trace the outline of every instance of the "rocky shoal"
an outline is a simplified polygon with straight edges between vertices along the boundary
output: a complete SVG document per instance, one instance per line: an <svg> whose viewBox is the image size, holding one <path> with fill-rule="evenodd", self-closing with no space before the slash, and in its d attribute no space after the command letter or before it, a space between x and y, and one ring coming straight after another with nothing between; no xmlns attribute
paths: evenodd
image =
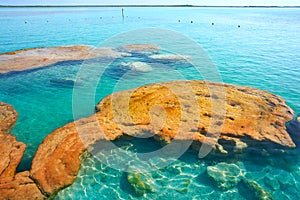
<svg viewBox="0 0 300 200"><path fill-rule="evenodd" d="M40 146L33 160L31 175L40 185L44 192L50 194L71 184L75 178L80 166L80 155L92 144L100 140L114 140L124 135L144 137L154 136L155 139L165 144L169 143L173 140L192 140L196 148L202 144L211 144L215 152L224 153L239 150L238 152L251 147L260 150L265 146L296 147L286 130L285 123L293 118L293 112L285 103L283 99L270 93L252 88L200 81L175 81L171 82L149 85L134 89L115 93L103 99L96 107L97 112L91 116L66 125L49 134ZM223 107L225 116L220 116L220 111ZM183 127L184 132L180 134L181 126ZM217 112L212 112L213 105ZM220 136L216 135L220 129ZM191 93L187 92L189 88Z"/></svg>
<svg viewBox="0 0 300 200"><path fill-rule="evenodd" d="M37 48L30 48L22 50L18 50L13 52L9 52L0 54L0 74L3 74L14 71L14 72L35 69L55 64L59 62L66 61L75 60L83 60L95 58L109 58L114 59L122 57L131 56L131 54L136 52L141 53L156 52L160 50L159 46L148 44L129 44L117 48L103 47L81 46L61 46L57 47Z"/></svg>
<svg viewBox="0 0 300 200"><path fill-rule="evenodd" d="M76 178L81 164L81 157L86 150L98 141L105 140L115 140L125 135L143 137L152 137L163 144L168 144L174 141L191 141L192 146L197 149L204 145L212 148L212 152L219 154L241 153L249 149L255 149L259 151L265 148L292 148L296 146L286 130L286 122L293 120L293 110L286 105L283 99L266 91L259 90L254 88L202 81L175 81L148 85L134 89L115 93L102 99L96 107L96 113L89 117L68 124L57 129L47 136L39 147L34 157L30 171L16 174L9 173L10 182L6 179L5 183L0 185L0 192L10 195L8 188L17 188L25 185L18 186L19 181L28 181L28 186L36 188L29 191L37 191L30 195L39 199L51 196L60 190L72 184ZM25 144L19 143L24 148L18 148L18 158L22 156L25 148ZM19 159L12 163L19 164ZM12 157L5 154L0 154L7 157ZM0 124L11 124L6 122Z"/></svg>
<svg viewBox="0 0 300 200"><path fill-rule="evenodd" d="M0 102L0 166L0 200L14 199L18 200L35 199L45 199L45 197L34 182L29 175L29 171L21 172L16 174L16 169L20 162L24 153L26 146L25 144L16 140L17 139L9 134L15 123L17 119L18 115L16 111L10 105Z"/></svg>

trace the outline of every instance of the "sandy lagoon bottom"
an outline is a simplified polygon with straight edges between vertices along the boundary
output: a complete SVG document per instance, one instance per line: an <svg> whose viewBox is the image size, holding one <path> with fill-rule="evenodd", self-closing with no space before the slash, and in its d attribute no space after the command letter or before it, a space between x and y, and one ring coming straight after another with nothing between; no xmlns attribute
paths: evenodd
<svg viewBox="0 0 300 200"><path fill-rule="evenodd" d="M199 159L195 150L190 149L178 159L174 159L172 164L149 173L138 174L138 173L133 174L114 169L104 164L99 160L92 156L86 158L79 172L78 177L73 185L59 192L55 199L137 199L229 199L263 199L264 193L266 199L299 199L300 197L300 179L299 160L294 157L299 150L290 151L290 155L274 156L266 156L255 154L241 154L229 157L225 157L209 156L203 159ZM151 138L145 139L136 139L123 137L114 142L115 145L129 152L135 152L137 158L139 153L152 152L162 147ZM116 150L110 152L106 152L105 157L109 159L110 156L114 156L117 163L120 158L116 157ZM252 188L247 185L247 181L254 183L257 187ZM143 188L145 193L137 193L135 188L139 189ZM132 181L128 181L133 176L138 179ZM214 175L219 180L213 180ZM168 161L161 159L161 163Z"/></svg>

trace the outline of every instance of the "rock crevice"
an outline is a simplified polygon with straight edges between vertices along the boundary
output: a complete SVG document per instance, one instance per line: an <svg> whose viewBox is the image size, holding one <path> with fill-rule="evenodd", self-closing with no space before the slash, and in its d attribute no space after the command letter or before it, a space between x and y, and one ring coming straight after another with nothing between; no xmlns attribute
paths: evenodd
<svg viewBox="0 0 300 200"><path fill-rule="evenodd" d="M5 103L0 102L0 160L0 200L5 200L9 199L18 200L44 199L45 197L38 188L34 182L29 175L29 171L22 172L16 173L16 169L20 162L24 153L26 146L25 144L16 140L17 139L9 134L14 125L16 121L18 116L17 112L13 108L13 107Z"/></svg>

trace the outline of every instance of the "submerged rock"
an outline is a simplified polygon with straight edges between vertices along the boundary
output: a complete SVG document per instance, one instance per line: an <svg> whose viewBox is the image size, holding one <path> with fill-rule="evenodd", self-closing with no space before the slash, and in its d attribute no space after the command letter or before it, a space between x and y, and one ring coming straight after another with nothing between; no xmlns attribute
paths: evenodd
<svg viewBox="0 0 300 200"><path fill-rule="evenodd" d="M150 58L160 60L171 60L175 61L186 60L192 59L188 56L182 55L166 54L155 54L157 55L153 55L149 56Z"/></svg>
<svg viewBox="0 0 300 200"><path fill-rule="evenodd" d="M182 194L186 194L188 191L189 186L192 182L192 181L191 177L187 178L182 178L178 180L177 178L177 180L175 179L172 180L171 185L173 181L174 182L173 185L175 186L171 186L175 189L174 190Z"/></svg>
<svg viewBox="0 0 300 200"><path fill-rule="evenodd" d="M137 173L132 172L130 173L128 173L127 178L128 181L132 187L134 191L137 196L142 196L145 194L150 192L151 193L155 192L155 190L153 187L154 182L150 176L149 175L144 173L140 173L136 172Z"/></svg>
<svg viewBox="0 0 300 200"><path fill-rule="evenodd" d="M150 44L126 44L121 47L121 50L123 50L127 52L134 53L143 53L147 54L155 52L158 52L160 49L160 47L156 45Z"/></svg>
<svg viewBox="0 0 300 200"><path fill-rule="evenodd" d="M265 185L269 187L273 190L275 191L280 189L280 185L276 177L273 176L275 175L268 175L264 177L264 181Z"/></svg>
<svg viewBox="0 0 300 200"><path fill-rule="evenodd" d="M151 66L146 63L142 62L126 62L128 63L122 62L121 65L122 66L134 71L143 72L148 72L153 70Z"/></svg>
<svg viewBox="0 0 300 200"><path fill-rule="evenodd" d="M254 192L255 195L258 200L274 200L274 197L267 191L261 186L256 182L252 180L248 180L244 178L243 180L242 178L243 181L250 191Z"/></svg>
<svg viewBox="0 0 300 200"><path fill-rule="evenodd" d="M61 78L63 79L54 78L56 79L51 79L50 82L51 84L62 87L74 87L75 82L76 84L76 79L66 78Z"/></svg>
<svg viewBox="0 0 300 200"><path fill-rule="evenodd" d="M234 164L222 163L218 163L217 165L213 166L208 166L207 169L207 175L215 181L218 187L219 188L223 190L227 190L234 187L240 182L243 175L242 171L238 166Z"/></svg>
<svg viewBox="0 0 300 200"><path fill-rule="evenodd" d="M142 196L147 193L151 193L155 192L155 183L153 179L150 174L145 173L141 173L137 171L135 172L129 172L127 175L127 179L134 191L137 196Z"/></svg>
<svg viewBox="0 0 300 200"><path fill-rule="evenodd" d="M94 48L90 46L61 46L59 47L37 48L32 48L11 52L0 54L0 73L7 73L13 71L20 71L39 68L51 65L60 62L64 61L77 60L82 60L94 58L118 58L131 55L123 52L119 52L112 48Z"/></svg>

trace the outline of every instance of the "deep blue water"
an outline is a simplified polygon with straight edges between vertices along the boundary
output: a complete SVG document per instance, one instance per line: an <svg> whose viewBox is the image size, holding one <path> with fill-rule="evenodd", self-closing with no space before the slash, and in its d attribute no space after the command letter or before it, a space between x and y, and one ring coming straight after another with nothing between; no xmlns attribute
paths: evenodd
<svg viewBox="0 0 300 200"><path fill-rule="evenodd" d="M196 42L210 57L216 66L222 82L256 87L282 96L296 113L300 113L300 92L299 88L300 78L300 22L300 9L294 8L125 8L125 20L121 16L121 8L0 8L0 52L7 52L25 48L83 44L97 46L118 45L118 40L108 40L118 34L142 28L159 28L177 32ZM19 140L27 144L27 149L19 170L28 169L34 152L45 136L55 129L73 120L72 105L73 88L68 82L64 84L56 80L75 80L78 70L84 65L92 68L100 63L96 60L91 62L73 61L59 63L40 70L4 75L0 75L0 100L13 105L19 113L19 118L13 133ZM221 162L217 160L213 162L212 159L198 160L195 152L190 151L173 164L150 175L155 181L156 192L147 194L144 198L168 199L172 198L191 199L252 199L241 185L226 191L222 191L215 187L211 181L205 179L206 167ZM150 83L181 79L203 79L190 64L185 62L170 62L162 63L137 54L131 57L115 60L104 72L96 91L95 104L105 96L115 91L127 89ZM112 199L131 199L136 197L126 181L126 174L108 167L91 158L86 160L74 185L59 193L58 198L84 199L108 196ZM236 164L245 171L247 177L257 181L277 199L300 199L300 189L299 166L298 157L290 158L282 158L275 161L270 158L260 165L254 160L242 158L223 161ZM134 60L147 63L154 69L149 72L132 72L121 78L127 71L119 70L120 63ZM181 49L181 54L188 54L192 51L184 41L175 40L172 35L162 35L160 42L164 42L164 48L178 43L187 49ZM277 181L284 179L288 184L281 183L279 188L266 184L268 176ZM187 193L183 194L177 190L186 180L190 180ZM86 88L93 87L93 83L89 82L89 78L81 77ZM290 169L284 169L282 164L275 165L280 161L288 163ZM82 111L82 116L87 116L94 111L89 109ZM128 43L133 43L137 39L133 36L128 38ZM100 75L92 71L85 76ZM138 145L143 146L143 141L139 141ZM290 159L296 161L289 164ZM84 98L90 98L89 93ZM127 148L129 144L123 144Z"/></svg>

